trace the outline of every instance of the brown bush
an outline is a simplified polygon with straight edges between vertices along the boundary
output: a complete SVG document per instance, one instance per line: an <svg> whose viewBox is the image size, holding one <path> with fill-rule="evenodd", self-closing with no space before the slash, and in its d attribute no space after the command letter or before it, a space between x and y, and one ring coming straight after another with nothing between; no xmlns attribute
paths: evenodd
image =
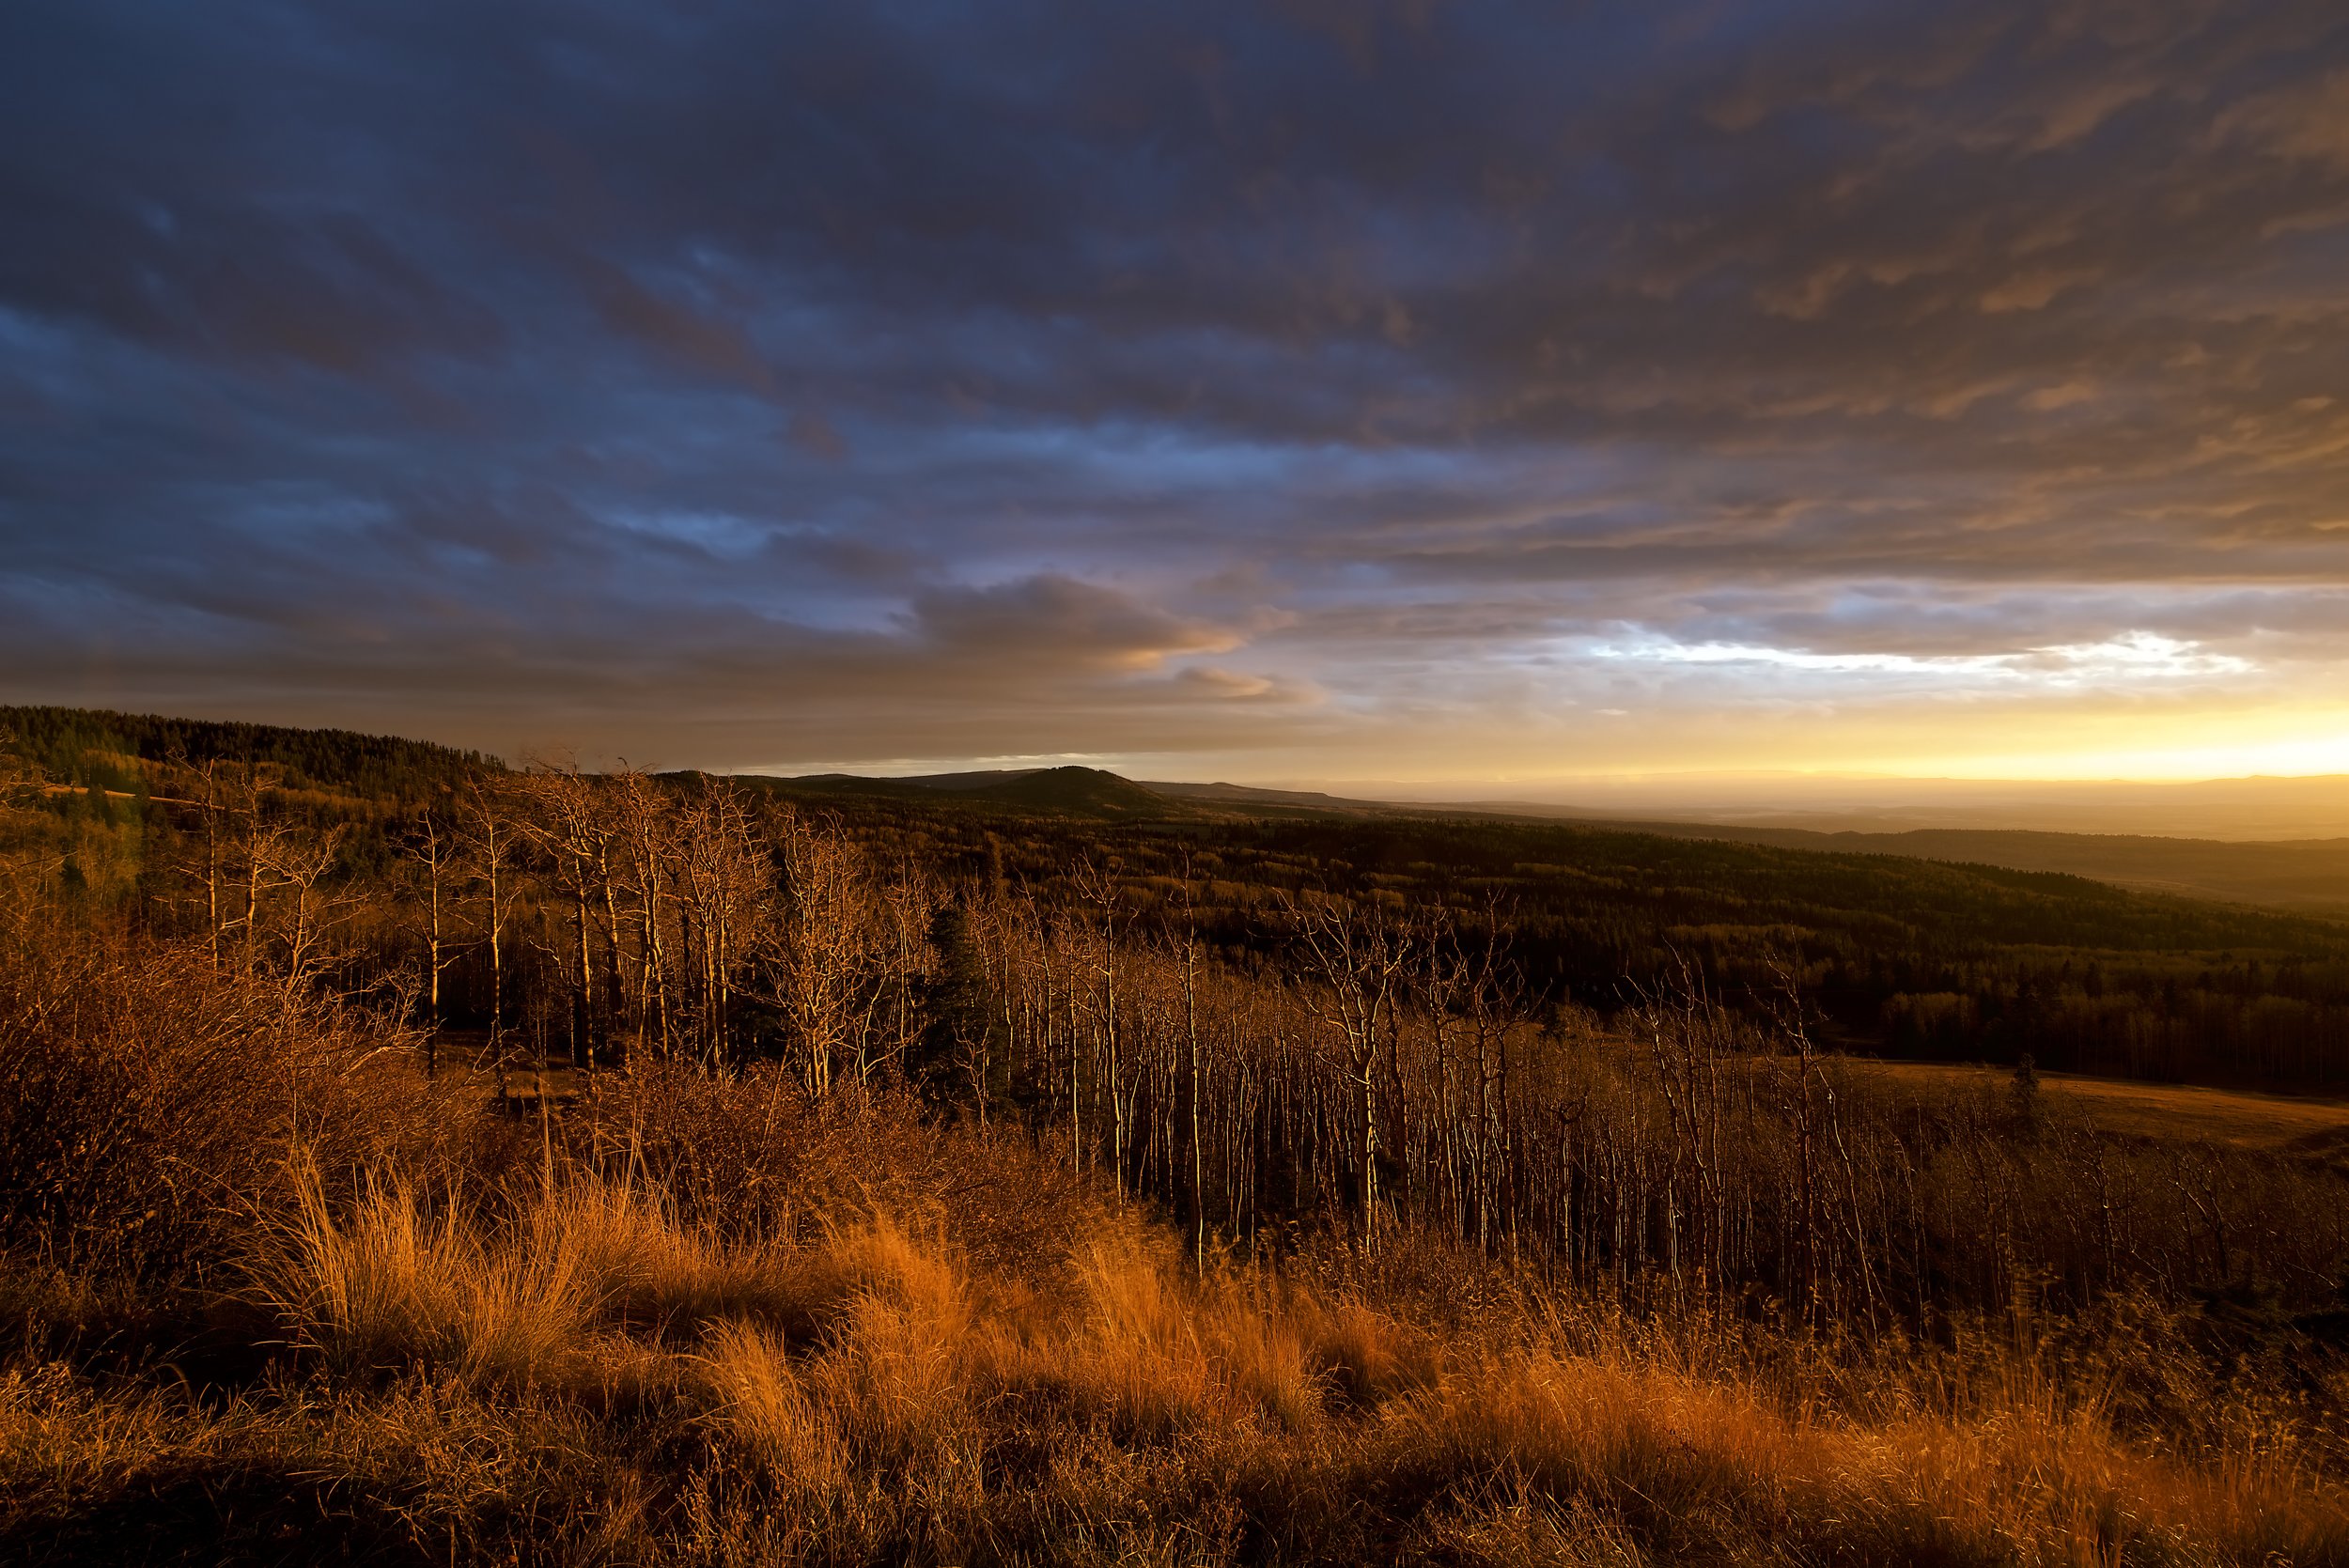
<svg viewBox="0 0 2349 1568"><path fill-rule="evenodd" d="M366 1011L252 977L214 971L200 951L78 926L21 903L0 920L0 1250L83 1275L157 1281L203 1278L236 1253L236 1236L258 1213L282 1203L289 1155L345 1172L445 1137L446 1114L411 1068L404 1040Z"/></svg>

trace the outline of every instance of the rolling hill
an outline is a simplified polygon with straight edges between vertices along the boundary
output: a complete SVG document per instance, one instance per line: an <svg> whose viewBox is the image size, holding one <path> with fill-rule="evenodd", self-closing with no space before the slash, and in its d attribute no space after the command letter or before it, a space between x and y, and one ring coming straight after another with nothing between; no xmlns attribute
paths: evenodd
<svg viewBox="0 0 2349 1568"><path fill-rule="evenodd" d="M740 782L791 795L874 798L935 804L942 798L981 806L1111 820L1181 818L1198 815L1194 806L1108 771L1073 765L1046 768L884 777L833 773L787 777L739 775Z"/></svg>
<svg viewBox="0 0 2349 1568"><path fill-rule="evenodd" d="M1979 830L1920 830L1895 833L1843 832L1665 822L1613 823L1626 831L1843 854L1857 853L2071 875L2139 890L2349 916L2349 838L2275 842L2232 842L2132 835Z"/></svg>

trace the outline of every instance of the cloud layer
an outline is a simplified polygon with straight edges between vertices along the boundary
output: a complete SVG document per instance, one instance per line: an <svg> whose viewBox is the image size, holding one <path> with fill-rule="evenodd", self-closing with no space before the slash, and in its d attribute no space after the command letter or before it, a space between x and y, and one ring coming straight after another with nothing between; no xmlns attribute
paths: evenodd
<svg viewBox="0 0 2349 1568"><path fill-rule="evenodd" d="M2349 18L2331 3L1492 7L1485 5L882 6L33 4L0 27L0 683L9 695L393 728L474 743L755 767L1073 754L1266 777L1493 777L1665 767L2131 767L2130 756L2349 759Z"/></svg>

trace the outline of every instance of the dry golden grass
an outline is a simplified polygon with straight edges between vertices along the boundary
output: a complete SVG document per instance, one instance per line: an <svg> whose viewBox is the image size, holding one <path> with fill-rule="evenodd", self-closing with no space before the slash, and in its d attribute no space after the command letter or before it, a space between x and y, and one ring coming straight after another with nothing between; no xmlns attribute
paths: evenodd
<svg viewBox="0 0 2349 1568"><path fill-rule="evenodd" d="M1491 1563L1852 1561L1861 1563L2335 1563L2349 1561L2349 1514L2326 1454L2278 1436L2191 1454L2127 1439L2094 1393L2017 1353L1983 1362L1966 1388L1878 1374L1866 1396L1839 1399L1704 1363L1723 1353L1600 1314L1532 1323L1509 1341L1445 1341L1363 1304L1249 1271L1198 1278L1138 1224L1106 1234L1051 1273L1055 1290L970 1270L947 1238L874 1218L797 1249L730 1248L676 1222L640 1188L575 1177L483 1221L385 1182L335 1210L312 1182L260 1278L325 1374L208 1410L154 1389L102 1389L54 1368L0 1382L0 1491L58 1508L158 1470L308 1465L384 1503L381 1529L416 1543L506 1541L651 1561L1347 1561L1369 1556Z"/></svg>
<svg viewBox="0 0 2349 1568"><path fill-rule="evenodd" d="M1021 1274L978 1267L946 1233L868 1216L796 1247L724 1238L682 1223L644 1186L578 1175L473 1206L386 1180L337 1204L311 1179L254 1274L312 1366L210 1401L155 1379L97 1380L53 1362L0 1374L0 1543L124 1555L124 1518L227 1556L247 1542L191 1497L244 1498L245 1514L338 1554L661 1562L1286 1561L2324 1564L2349 1561L2349 1518L2335 1440L2205 1380L2196 1397L2242 1408L2198 1441L2124 1431L2096 1377L2036 1352L1983 1343L1829 1374L1742 1359L1735 1331L1576 1310L1522 1317L1509 1333L1441 1335L1354 1296L1244 1268L1197 1274L1134 1219Z"/></svg>
<svg viewBox="0 0 2349 1568"><path fill-rule="evenodd" d="M301 1172L294 1183L294 1204L252 1268L255 1296L280 1313L298 1340L343 1374L419 1365L448 1368L476 1385L521 1387L555 1380L614 1385L645 1367L623 1328L656 1340L724 1316L803 1320L811 1287L819 1301L836 1286L775 1268L761 1248L728 1248L675 1221L658 1197L637 1184L586 1177L549 1184L512 1212L482 1219L457 1193L432 1204L412 1185L397 1180L367 1184L351 1203L337 1208L313 1172Z"/></svg>
<svg viewBox="0 0 2349 1568"><path fill-rule="evenodd" d="M708 1419L714 1429L754 1459L786 1490L811 1504L830 1495L841 1483L847 1470L848 1453L832 1416L790 1362L786 1342L781 1334L748 1323L724 1323L713 1327L702 1363L712 1404Z"/></svg>

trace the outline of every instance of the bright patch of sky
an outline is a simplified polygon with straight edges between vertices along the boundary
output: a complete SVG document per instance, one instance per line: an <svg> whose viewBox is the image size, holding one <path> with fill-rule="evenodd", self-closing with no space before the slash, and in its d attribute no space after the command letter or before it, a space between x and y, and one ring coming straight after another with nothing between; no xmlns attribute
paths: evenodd
<svg viewBox="0 0 2349 1568"><path fill-rule="evenodd" d="M1685 644L1660 637L1598 642L1569 641L1563 645L1578 655L1601 661L1668 666L1740 666L1820 674L1939 677L1960 686L1968 680L2032 683L2064 687L2249 675L2258 668L2250 660L2207 649L2196 643L2147 631L2131 631L2100 642L2054 644L2002 653L1931 655L1866 651L1827 652L1725 643Z"/></svg>

